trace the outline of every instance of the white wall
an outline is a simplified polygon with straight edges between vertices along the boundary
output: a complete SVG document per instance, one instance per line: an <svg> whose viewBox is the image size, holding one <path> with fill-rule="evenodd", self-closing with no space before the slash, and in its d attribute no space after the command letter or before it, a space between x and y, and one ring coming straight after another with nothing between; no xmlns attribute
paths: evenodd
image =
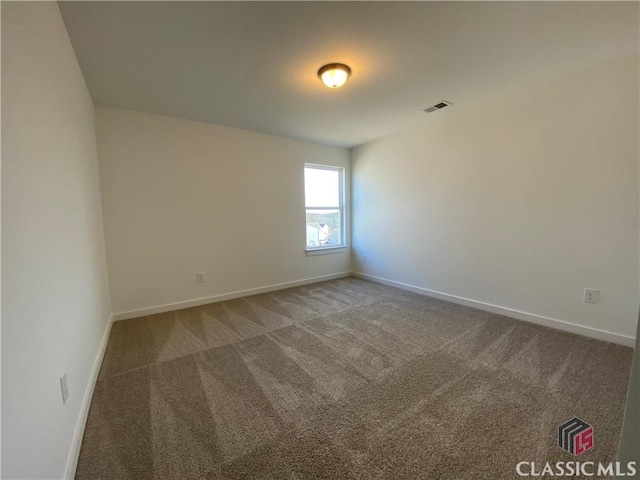
<svg viewBox="0 0 640 480"><path fill-rule="evenodd" d="M79 437L74 437L77 425L81 428L84 418L83 402L87 387L92 388L92 370L109 325L110 309L102 224L93 106L55 2L2 2L2 352L2 478L62 478L68 461L72 473ZM66 404L62 403L59 378L67 372L70 396Z"/></svg>
<svg viewBox="0 0 640 480"><path fill-rule="evenodd" d="M531 314L519 317L554 325L552 319L576 324L555 326L632 345L638 314L639 251L638 120L638 57L630 57L552 81L531 90L508 93L490 103L467 107L455 104L450 108L426 117L423 125L356 148L352 151L354 271L418 287ZM601 300L597 305L583 303L583 288L601 289ZM614 333L609 336L592 328Z"/></svg>
<svg viewBox="0 0 640 480"><path fill-rule="evenodd" d="M305 251L305 224L303 166L305 162L345 166L349 185L349 152L345 149L323 146L231 128L120 109L98 107L96 113L107 250L113 308L115 313L134 312L124 316L141 315L146 309L241 291L350 271L350 251L337 254L306 257ZM196 272L206 272L206 283L196 283Z"/></svg>

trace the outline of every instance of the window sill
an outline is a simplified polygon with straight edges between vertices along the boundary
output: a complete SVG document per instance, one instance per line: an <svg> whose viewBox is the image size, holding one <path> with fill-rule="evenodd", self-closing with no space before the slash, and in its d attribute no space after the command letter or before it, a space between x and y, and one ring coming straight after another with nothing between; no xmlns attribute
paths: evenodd
<svg viewBox="0 0 640 480"><path fill-rule="evenodd" d="M328 247L309 249L305 250L307 256L313 256L331 254L343 253L347 251L348 247L346 246L335 246L333 247Z"/></svg>

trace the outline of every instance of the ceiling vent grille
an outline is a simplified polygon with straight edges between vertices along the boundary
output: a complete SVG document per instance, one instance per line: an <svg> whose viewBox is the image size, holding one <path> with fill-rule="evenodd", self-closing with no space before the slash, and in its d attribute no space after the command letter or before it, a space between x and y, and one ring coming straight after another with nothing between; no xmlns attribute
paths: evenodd
<svg viewBox="0 0 640 480"><path fill-rule="evenodd" d="M428 107L421 109L426 113L431 113L444 108L452 104L451 102L444 100L440 102Z"/></svg>

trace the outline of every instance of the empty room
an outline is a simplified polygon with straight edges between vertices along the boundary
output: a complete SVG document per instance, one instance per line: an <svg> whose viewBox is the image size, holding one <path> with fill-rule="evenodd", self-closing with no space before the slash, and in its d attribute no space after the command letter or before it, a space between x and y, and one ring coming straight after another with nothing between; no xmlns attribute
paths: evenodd
<svg viewBox="0 0 640 480"><path fill-rule="evenodd" d="M638 354L640 286L640 2L431 2L1 1L1 479L155 480L206 479L422 479L426 480L640 478L640 375Z"/></svg>

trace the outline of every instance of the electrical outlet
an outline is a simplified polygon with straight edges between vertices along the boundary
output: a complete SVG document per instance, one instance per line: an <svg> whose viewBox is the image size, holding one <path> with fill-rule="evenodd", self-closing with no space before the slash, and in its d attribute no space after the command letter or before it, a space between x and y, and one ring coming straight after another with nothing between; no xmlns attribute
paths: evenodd
<svg viewBox="0 0 640 480"><path fill-rule="evenodd" d="M585 288L584 293L584 302L594 304L598 303L599 299L599 290L595 289L593 289Z"/></svg>
<svg viewBox="0 0 640 480"><path fill-rule="evenodd" d="M65 404L68 398L69 394L67 379L67 377L66 373L60 378L60 382L62 397L63 404Z"/></svg>
<svg viewBox="0 0 640 480"><path fill-rule="evenodd" d="M197 281L198 283L202 283L205 282L205 273L203 272L198 272L197 275Z"/></svg>
<svg viewBox="0 0 640 480"><path fill-rule="evenodd" d="M367 255L362 255L362 263L365 264L367 263Z"/></svg>

